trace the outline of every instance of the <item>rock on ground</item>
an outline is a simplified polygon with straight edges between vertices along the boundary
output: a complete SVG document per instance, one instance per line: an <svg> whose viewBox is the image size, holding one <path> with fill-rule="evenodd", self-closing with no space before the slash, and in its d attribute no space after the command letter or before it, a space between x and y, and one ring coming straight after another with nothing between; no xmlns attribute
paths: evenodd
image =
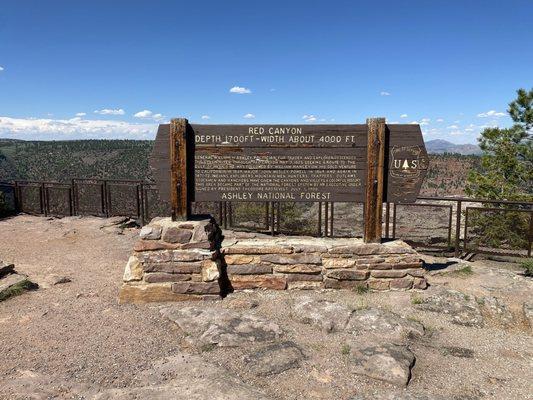
<svg viewBox="0 0 533 400"><path fill-rule="evenodd" d="M299 321L303 323L317 326L327 332L334 332L344 330L353 311L353 310L345 306L335 302L324 300L317 300L309 298L302 298L293 306L293 316Z"/></svg>
<svg viewBox="0 0 533 400"><path fill-rule="evenodd" d="M268 342L279 338L282 334L281 328L275 323L253 314L240 314L235 311L210 307L202 307L196 306L182 307L179 305L174 305L160 310L161 314L177 324L189 337L191 341L201 345L212 344L222 347L233 346L242 346L248 343L259 342Z"/></svg>
<svg viewBox="0 0 533 400"><path fill-rule="evenodd" d="M142 399L175 400L225 400L229 399L242 400L256 399L261 400L268 400L267 396L260 391L251 387L224 369L204 361L198 356L181 354L177 356L169 357L156 364L153 369L148 370L139 375L139 386L133 388L111 389L103 392L93 397L94 400L119 400Z"/></svg>
<svg viewBox="0 0 533 400"><path fill-rule="evenodd" d="M387 382L394 385L403 386L407 385L411 376L411 369L415 361L415 356L406 346L391 344L381 344L369 345L361 343L356 343L351 345L351 358L357 367L358 373L369 377Z"/></svg>
<svg viewBox="0 0 533 400"><path fill-rule="evenodd" d="M417 304L416 307L421 310L428 311L450 315L453 323L466 326L479 327L483 326L484 321L478 304L475 297L455 290L443 290L424 299L421 304Z"/></svg>
<svg viewBox="0 0 533 400"><path fill-rule="evenodd" d="M278 374L289 369L298 367L300 361L304 359L305 357L301 349L293 342L287 341L285 342L271 344L261 348L255 352L244 357L244 361L253 373L258 376L264 376Z"/></svg>
<svg viewBox="0 0 533 400"><path fill-rule="evenodd" d="M433 395L421 393L397 392L385 393L380 392L378 393L372 393L356 395L355 397L350 398L350 400L468 400L464 397L460 399L455 397L443 396L437 395Z"/></svg>
<svg viewBox="0 0 533 400"><path fill-rule="evenodd" d="M37 287L37 285L31 282L26 275L20 274L14 272L6 275L0 278L0 302L12 296L20 294L24 291L33 289Z"/></svg>
<svg viewBox="0 0 533 400"><path fill-rule="evenodd" d="M355 334L366 334L370 333L377 336L381 340L386 339L396 341L402 341L408 338L420 337L424 335L424 327L421 323L403 318L394 313L376 308L370 308L355 311L350 318L346 329Z"/></svg>
<svg viewBox="0 0 533 400"><path fill-rule="evenodd" d="M253 388L222 368L204 361L199 356L180 354L156 362L152 368L141 372L136 377L134 386L126 388L116 388L108 389L85 383L75 383L50 376L31 371L22 371L18 377L0 385L1 395L5 395L9 398L30 398L36 400L45 400L53 398L75 398L91 400L119 400L142 399L173 400L225 400L229 399L242 400L256 399L261 400L268 400L268 397L259 390Z"/></svg>
<svg viewBox="0 0 533 400"><path fill-rule="evenodd" d="M6 275L10 274L14 272L14 264L7 264L1 260L0 261L0 278L1 278Z"/></svg>
<svg viewBox="0 0 533 400"><path fill-rule="evenodd" d="M389 340L401 342L408 338L420 337L424 335L424 327L421 323L409 320L391 312L377 308L371 308L356 310L336 302L324 300L316 300L308 298L302 298L294 305L293 312L294 317L300 322L317 326L327 332L337 332L346 331L356 335L366 335L370 334L381 340Z"/></svg>
<svg viewBox="0 0 533 400"><path fill-rule="evenodd" d="M533 330L533 303L523 303L523 304L522 308L525 320L531 330Z"/></svg>
<svg viewBox="0 0 533 400"><path fill-rule="evenodd" d="M492 319L505 326L511 326L514 322L514 318L512 314L509 310L505 303L504 303L499 299L495 297L491 296L485 296L480 299L479 302L482 306L482 310L488 318Z"/></svg>

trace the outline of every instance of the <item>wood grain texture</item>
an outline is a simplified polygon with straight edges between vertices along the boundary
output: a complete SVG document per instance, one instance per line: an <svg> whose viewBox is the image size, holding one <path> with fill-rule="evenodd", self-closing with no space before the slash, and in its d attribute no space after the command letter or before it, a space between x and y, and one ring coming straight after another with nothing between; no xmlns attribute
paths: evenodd
<svg viewBox="0 0 533 400"><path fill-rule="evenodd" d="M381 242L382 230L382 211L384 184L385 137L385 118L371 118L367 120L368 130L367 165L367 175L365 197L364 234L364 242L371 243Z"/></svg>
<svg viewBox="0 0 533 400"><path fill-rule="evenodd" d="M171 173L170 165L170 148L169 144L170 136L170 124L161 124L158 128L152 152L149 161L150 170L156 184L160 199L168 208L170 204Z"/></svg>
<svg viewBox="0 0 533 400"><path fill-rule="evenodd" d="M358 147L366 147L366 125L361 124L345 125L210 125L192 124L190 128L194 131L196 148L200 148L204 146L213 147L226 147L237 146L242 148L249 147L265 147L269 148L282 147L345 147L349 148Z"/></svg>
<svg viewBox="0 0 533 400"><path fill-rule="evenodd" d="M205 187L201 181L212 170L221 178L221 183L231 180L242 170L263 170L264 177L258 180L272 183L272 177L276 176L282 180L287 178L274 171L284 171L295 174L293 179L297 179L298 174L304 174L315 185L315 178L309 178L314 170L330 172L332 177L339 176L340 172L350 170L357 174L361 187L353 188L353 180L346 179L342 188L337 184L330 190L331 196L327 201L366 201L365 196L367 161L367 124L351 125L193 125L187 125L188 148L187 169L188 196L191 201L222 201L223 191L198 191L197 187ZM407 124L403 125L389 124L386 128L385 173L384 180L386 189L383 195L383 201L394 202L415 202L428 167L428 159L419 125ZM150 164L162 201L169 201L172 190L170 179L170 124L159 125ZM314 136L314 143L274 142L219 143L215 137L229 135L239 138L250 136L282 137L286 139L295 135L287 132L275 134L250 135L250 129L298 128L302 131L295 136ZM303 180L292 187L294 193L307 185ZM317 142L325 137L339 139L338 143ZM240 191L245 192L253 183L244 181ZM217 171L227 171L227 179Z"/></svg>
<svg viewBox="0 0 533 400"><path fill-rule="evenodd" d="M188 141L187 128L188 124L187 119L179 118L171 120L170 129L169 147L171 167L171 188L170 195L172 211L172 220L189 220L191 207L189 199L188 164Z"/></svg>
<svg viewBox="0 0 533 400"><path fill-rule="evenodd" d="M384 200L388 202L399 203L412 203L416 201L427 172L429 164L429 159L425 147L422 133L419 125L411 124L388 124L386 132L387 149L386 160L387 169L386 172L386 195Z"/></svg>

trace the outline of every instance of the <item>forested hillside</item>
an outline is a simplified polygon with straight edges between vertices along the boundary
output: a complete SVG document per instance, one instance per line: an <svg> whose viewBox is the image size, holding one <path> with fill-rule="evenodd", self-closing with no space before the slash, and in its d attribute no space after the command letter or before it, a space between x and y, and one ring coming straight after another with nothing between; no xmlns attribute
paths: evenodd
<svg viewBox="0 0 533 400"><path fill-rule="evenodd" d="M73 177L88 178L129 179L150 180L148 160L153 145L153 141L123 140L90 140L68 141L16 141L0 139L0 180L34 180L67 181ZM478 165L479 157L446 154L430 155L430 168L422 190L423 195L462 195L468 171Z"/></svg>
<svg viewBox="0 0 533 400"><path fill-rule="evenodd" d="M115 179L149 179L148 157L152 149L153 141L125 140L90 140L68 141L6 141L0 139L0 180L20 179L35 180L66 181L74 177L93 177Z"/></svg>

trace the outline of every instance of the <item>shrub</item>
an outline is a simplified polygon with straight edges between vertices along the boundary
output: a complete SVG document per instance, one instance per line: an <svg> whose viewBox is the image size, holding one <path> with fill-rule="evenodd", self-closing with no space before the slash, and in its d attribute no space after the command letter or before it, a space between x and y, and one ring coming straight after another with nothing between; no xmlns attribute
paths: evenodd
<svg viewBox="0 0 533 400"><path fill-rule="evenodd" d="M533 258L529 258L521 263L520 265L523 269L524 267L524 275L528 277L533 277Z"/></svg>

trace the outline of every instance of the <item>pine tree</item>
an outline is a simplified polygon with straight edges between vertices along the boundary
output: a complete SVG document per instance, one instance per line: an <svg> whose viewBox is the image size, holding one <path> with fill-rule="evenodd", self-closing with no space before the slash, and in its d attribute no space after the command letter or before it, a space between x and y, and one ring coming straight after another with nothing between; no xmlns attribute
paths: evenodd
<svg viewBox="0 0 533 400"><path fill-rule="evenodd" d="M510 128L487 128L482 132L478 141L483 152L480 169L470 173L466 190L467 194L475 198L530 201L533 199L533 143L532 139L533 117L533 88L529 92L520 88L517 99L510 103L508 111L515 124Z"/></svg>
<svg viewBox="0 0 533 400"><path fill-rule="evenodd" d="M515 124L509 128L488 128L481 132L479 139L479 145L483 152L479 169L470 172L465 193L475 198L497 200L533 201L533 143L532 139L533 117L533 89L529 91L519 89L517 98L509 104L508 112ZM476 212L472 213L471 225L477 244L495 247L506 246L512 248L524 248L527 244L527 235L530 217L528 213L512 212ZM527 208L517 205L509 205L486 203L484 206L502 208Z"/></svg>

